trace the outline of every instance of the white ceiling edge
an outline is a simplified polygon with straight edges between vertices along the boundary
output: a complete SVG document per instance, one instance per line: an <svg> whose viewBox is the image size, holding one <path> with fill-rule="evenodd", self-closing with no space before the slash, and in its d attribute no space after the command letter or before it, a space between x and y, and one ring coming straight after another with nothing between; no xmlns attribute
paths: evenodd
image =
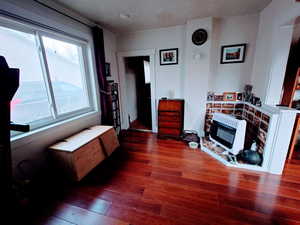
<svg viewBox="0 0 300 225"><path fill-rule="evenodd" d="M217 16L200 17L187 20L185 23L169 26L165 26L157 28L139 29L139 30L124 32L120 32L114 34L118 37L122 35L128 35L138 33L148 32L155 31L164 30L164 29L180 27L185 27L189 21L200 19L210 18L219 19L223 19L235 17L251 16L260 15L261 11L260 12L254 13L250 13L242 15L229 16L225 16L215 17Z"/></svg>
<svg viewBox="0 0 300 225"><path fill-rule="evenodd" d="M82 23L89 27L98 26L115 34L116 34L115 32L110 29L108 29L104 26L93 21L87 18L76 11L75 11L60 4L52 1L51 2L48 0L32 0L39 4L43 7L47 7L47 6L61 13L71 17L71 18L81 22Z"/></svg>
<svg viewBox="0 0 300 225"><path fill-rule="evenodd" d="M119 32L115 34L118 36L125 35L129 35L131 34L147 32L163 30L166 29L179 27L183 27L187 25L187 23L189 20L185 22L186 23L176 25L166 26L161 27L157 28L139 29L139 30L124 32ZM210 17L203 17L206 18L212 18ZM204 19L202 18L195 18L198 19ZM214 16L213 18L215 18Z"/></svg>
<svg viewBox="0 0 300 225"><path fill-rule="evenodd" d="M78 12L68 7L56 2L47 0L32 0L39 4L43 7L47 7L47 6L54 9L61 13L65 14L70 17L81 22L88 26L92 27L94 26L98 26L104 29L109 31L117 36L124 34L128 34L133 33L148 31L163 29L179 26L185 26L189 20L188 20L181 24L178 24L170 26L165 26L154 28L143 29L139 29L134 31L122 32L122 31L117 32L116 30L108 28L100 23L91 20L86 17ZM263 9L260 10L256 13L241 15L236 15L237 18L239 16L243 16L259 14L272 3L270 1L270 3L266 5ZM210 16L208 17L218 18L222 18L235 17L235 16L228 16L218 17ZM199 17L197 18L190 19L190 20L208 18L206 17Z"/></svg>

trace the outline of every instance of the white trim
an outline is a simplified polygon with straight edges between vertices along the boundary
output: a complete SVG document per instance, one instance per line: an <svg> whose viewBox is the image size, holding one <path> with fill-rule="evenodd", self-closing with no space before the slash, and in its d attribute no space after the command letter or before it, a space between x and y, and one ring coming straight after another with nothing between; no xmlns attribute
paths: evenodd
<svg viewBox="0 0 300 225"><path fill-rule="evenodd" d="M54 117L55 120L58 116L58 113L53 88L50 76L50 73L47 59L45 49L44 44L42 40L41 34L38 32L36 32L36 36L38 43L38 47L41 65L42 68L44 81L46 89L48 93L47 94L49 101L51 110Z"/></svg>
<svg viewBox="0 0 300 225"><path fill-rule="evenodd" d="M156 85L156 79L155 62L156 64L155 57L155 49L149 49L147 50L138 50L134 51L118 52L117 54L118 60L119 76L120 88L121 116L121 123L122 129L128 129L129 127L129 122L127 117L128 113L127 106L127 100L125 72L125 67L124 58L129 57L144 56L148 56L150 57L150 61L151 91L151 103L152 125L152 130L155 134L157 131L157 108Z"/></svg>
<svg viewBox="0 0 300 225"><path fill-rule="evenodd" d="M227 161L223 158L217 154L210 150L204 146L201 146L201 151L202 151L208 154L212 157L216 159L220 162L226 166L235 168L244 169L252 170L257 171L264 172L268 172L265 167L254 165L247 164L243 164L237 163L238 164L233 164Z"/></svg>
<svg viewBox="0 0 300 225"><path fill-rule="evenodd" d="M291 43L292 43L293 29L295 25L291 26L281 26L274 28L273 32L275 39L276 44L274 44L274 39L271 45L271 53L272 57L271 61L267 67L268 68L267 79L267 87L265 90L265 104L273 105L280 104L281 99L281 88L283 87L289 55ZM280 91L274 92L276 90L280 90ZM273 60L276 59L276 61Z"/></svg>
<svg viewBox="0 0 300 225"><path fill-rule="evenodd" d="M27 133L22 134L11 137L11 141L12 145L13 148L17 148L23 145L24 144L23 140L26 139L34 139L38 136L42 134L43 132L48 130L48 129L57 127L63 125L67 125L68 123L82 119L83 119L94 116L99 114L99 112L93 111L91 112L87 112L83 114L78 115L67 119L61 120L63 121L57 120L59 121L54 121L54 123L48 124L47 125L31 131Z"/></svg>

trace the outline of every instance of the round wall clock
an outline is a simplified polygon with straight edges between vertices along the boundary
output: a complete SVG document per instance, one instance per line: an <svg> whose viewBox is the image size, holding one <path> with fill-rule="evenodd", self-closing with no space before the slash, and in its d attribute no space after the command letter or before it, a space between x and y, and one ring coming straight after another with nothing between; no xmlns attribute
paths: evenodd
<svg viewBox="0 0 300 225"><path fill-rule="evenodd" d="M203 29L199 29L195 31L192 36L192 42L196 45L202 45L207 41L208 37L207 31Z"/></svg>

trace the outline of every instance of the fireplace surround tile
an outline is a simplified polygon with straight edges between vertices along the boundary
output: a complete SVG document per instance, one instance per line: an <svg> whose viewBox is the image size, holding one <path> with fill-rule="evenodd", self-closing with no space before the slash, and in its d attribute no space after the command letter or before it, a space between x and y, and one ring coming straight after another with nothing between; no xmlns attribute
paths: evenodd
<svg viewBox="0 0 300 225"><path fill-rule="evenodd" d="M242 109L243 110L245 105L240 103L237 103L235 106L236 109Z"/></svg>
<svg viewBox="0 0 300 225"><path fill-rule="evenodd" d="M222 108L234 109L235 107L235 105L231 103L224 103L226 104L222 104Z"/></svg>
<svg viewBox="0 0 300 225"><path fill-rule="evenodd" d="M213 106L213 108L222 108L222 104L220 103L214 103Z"/></svg>
<svg viewBox="0 0 300 225"><path fill-rule="evenodd" d="M263 113L262 116L262 120L267 123L269 123L270 119L271 118L267 115Z"/></svg>

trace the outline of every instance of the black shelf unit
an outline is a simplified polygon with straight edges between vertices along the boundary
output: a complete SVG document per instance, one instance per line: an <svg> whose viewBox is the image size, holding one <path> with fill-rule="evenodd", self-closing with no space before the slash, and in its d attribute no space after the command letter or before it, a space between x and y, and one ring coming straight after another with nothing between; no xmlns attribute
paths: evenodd
<svg viewBox="0 0 300 225"><path fill-rule="evenodd" d="M108 90L110 97L111 113L112 115L113 125L118 135L121 129L120 112L119 95L118 83L110 82L109 81Z"/></svg>

